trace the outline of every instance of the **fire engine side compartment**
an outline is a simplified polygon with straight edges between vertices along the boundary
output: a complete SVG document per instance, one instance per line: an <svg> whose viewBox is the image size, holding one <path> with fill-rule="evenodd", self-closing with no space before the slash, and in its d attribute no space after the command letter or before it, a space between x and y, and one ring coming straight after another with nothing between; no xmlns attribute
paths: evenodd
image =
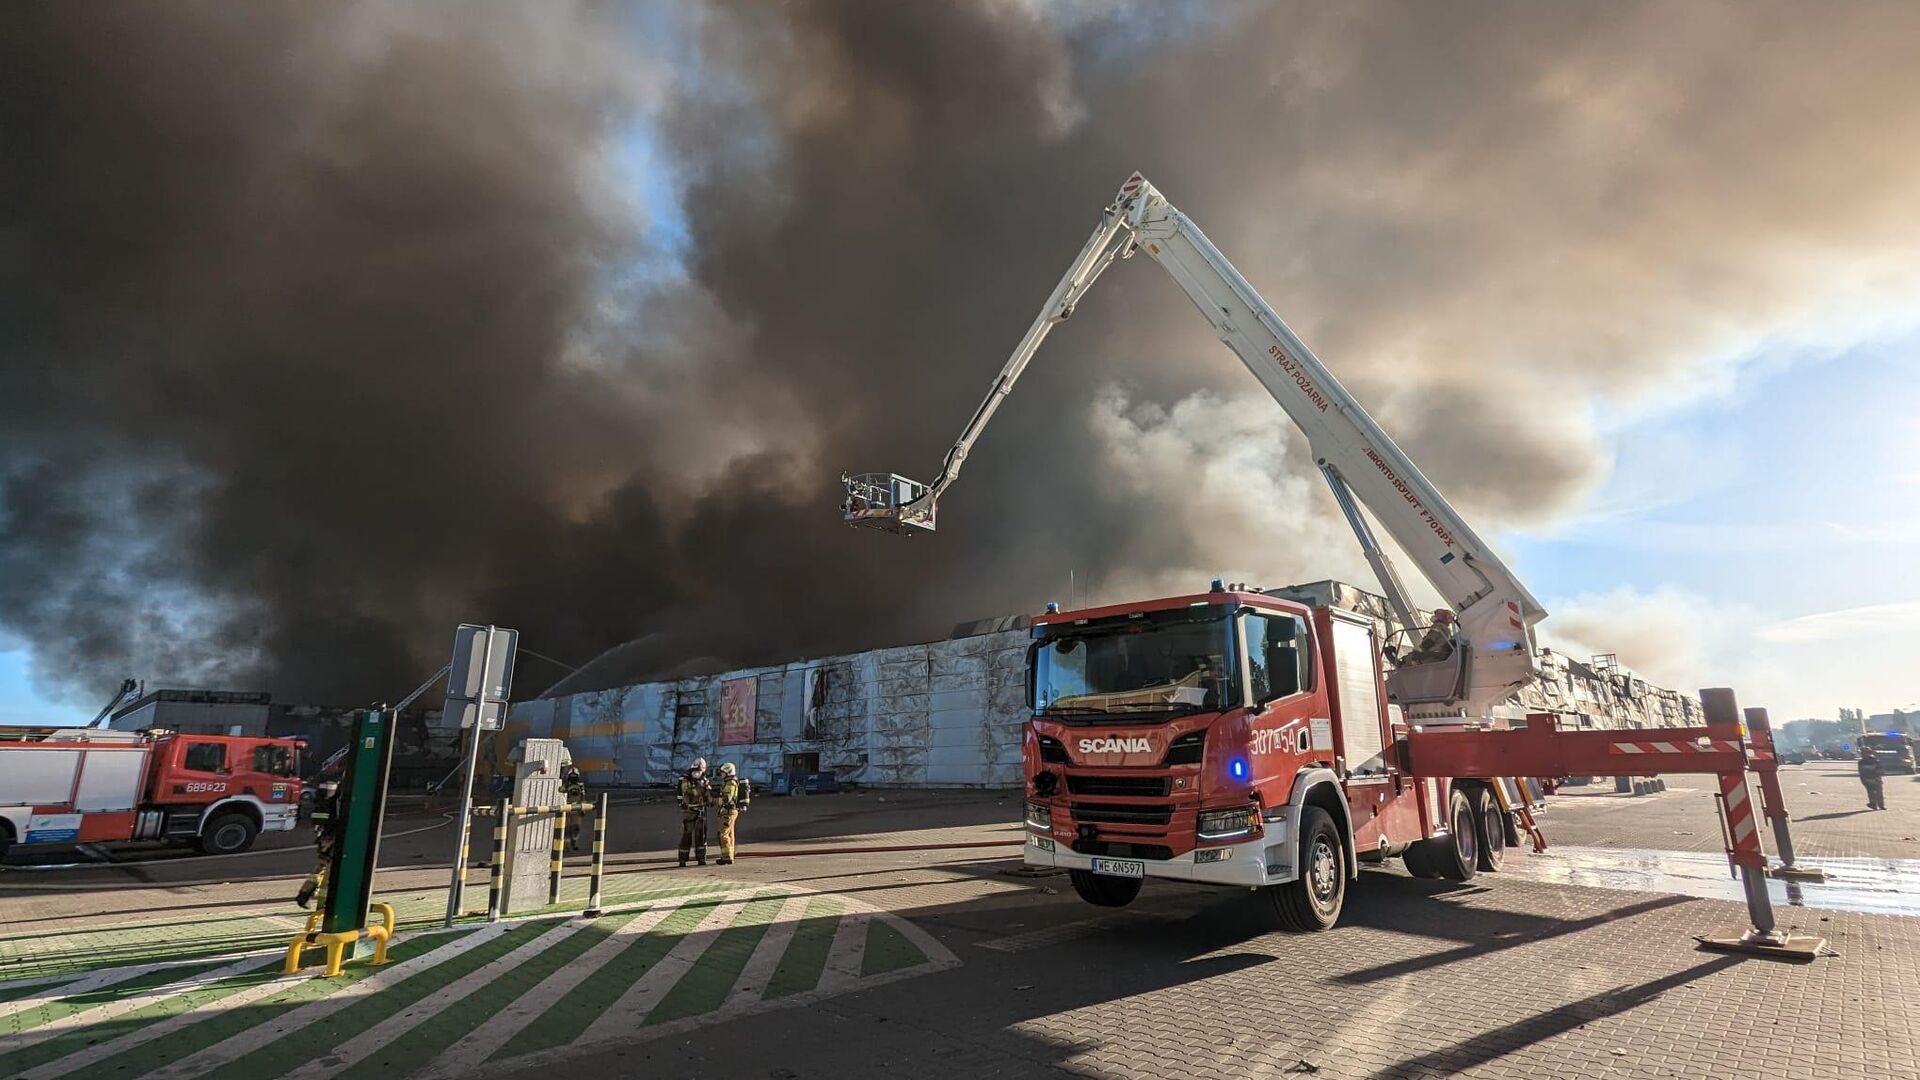
<svg viewBox="0 0 1920 1080"><path fill-rule="evenodd" d="M14 837L21 843L65 843L131 839L136 809L145 777L149 749L143 744L88 744L58 743L44 746L34 745L10 746L0 753L0 789L7 799L0 812L11 823Z"/></svg>

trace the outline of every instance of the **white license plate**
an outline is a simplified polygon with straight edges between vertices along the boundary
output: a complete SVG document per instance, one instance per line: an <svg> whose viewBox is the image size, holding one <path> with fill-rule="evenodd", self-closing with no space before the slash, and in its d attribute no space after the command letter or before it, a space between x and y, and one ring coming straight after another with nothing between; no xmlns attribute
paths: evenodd
<svg viewBox="0 0 1920 1080"><path fill-rule="evenodd" d="M1094 873L1115 876L1144 878L1144 863L1136 860L1122 860L1099 858L1093 858L1091 868Z"/></svg>

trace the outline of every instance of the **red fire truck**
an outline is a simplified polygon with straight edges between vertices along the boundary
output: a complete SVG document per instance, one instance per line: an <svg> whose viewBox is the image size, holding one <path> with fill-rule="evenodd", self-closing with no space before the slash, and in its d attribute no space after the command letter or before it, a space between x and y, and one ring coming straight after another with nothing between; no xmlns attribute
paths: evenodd
<svg viewBox="0 0 1920 1080"><path fill-rule="evenodd" d="M287 831L296 828L300 803L299 741L288 739L71 728L0 730L0 855L14 844L66 844L146 840L190 842L209 855L248 851L261 831Z"/></svg>
<svg viewBox="0 0 1920 1080"><path fill-rule="evenodd" d="M1165 270L1306 436L1310 452L1377 577L1393 618L1386 621L1215 581L1207 592L1062 613L1054 604L1034 620L1029 669L1031 718L1025 734L1027 864L1067 869L1081 898L1104 907L1130 903L1147 876L1264 889L1282 926L1305 931L1332 927L1361 864L1399 856L1414 876L1461 879L1499 868L1505 849L1525 835L1543 850L1523 779L1683 772L1716 774L1729 860L1741 872L1754 922L1750 932L1708 940L1717 947L1782 950L1790 939L1774 928L1747 771L1757 771L1787 873L1794 865L1764 710L1749 710L1750 735L1729 690L1703 691L1704 726L1627 731L1562 729L1558 716L1531 713L1515 699L1541 676L1533 628L1547 613L1514 573L1193 222L1136 172L1126 181L927 485L888 472L843 477L848 524L911 536L934 530L938 499L953 485L973 445L1051 330L1068 318L1108 266L1142 252ZM1417 608L1371 524L1377 521L1446 605L1428 618ZM1469 427L1478 420L1465 409L1451 421Z"/></svg>

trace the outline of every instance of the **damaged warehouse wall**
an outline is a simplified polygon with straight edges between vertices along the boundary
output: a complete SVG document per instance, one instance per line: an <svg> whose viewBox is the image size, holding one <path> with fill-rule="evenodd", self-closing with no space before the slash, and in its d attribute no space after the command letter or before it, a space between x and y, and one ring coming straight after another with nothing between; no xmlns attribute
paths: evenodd
<svg viewBox="0 0 1920 1080"><path fill-rule="evenodd" d="M1014 786L1020 782L1021 730L1026 719L1027 618L1018 616L961 627L951 639L769 666L573 693L516 703L494 753L526 737L562 738L591 783L621 786L664 784L696 757L735 762L744 775L759 781L775 771L826 771L838 779L876 786ZM1521 705L1569 715L1569 723L1585 727L1639 727L1699 723L1698 701L1617 670L1604 670L1543 649L1541 682L1520 696ZM1383 598L1342 582L1324 581L1272 590L1278 596L1370 614L1383 636L1392 627Z"/></svg>

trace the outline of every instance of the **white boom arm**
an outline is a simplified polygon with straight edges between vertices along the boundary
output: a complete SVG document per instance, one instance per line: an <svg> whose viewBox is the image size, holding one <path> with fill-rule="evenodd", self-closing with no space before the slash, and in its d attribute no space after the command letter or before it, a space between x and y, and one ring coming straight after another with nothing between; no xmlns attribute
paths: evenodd
<svg viewBox="0 0 1920 1080"><path fill-rule="evenodd" d="M1360 405L1191 220L1137 173L1129 178L949 453L936 483L926 487L879 473L848 479L847 520L903 532L933 527L935 503L955 480L969 450L1052 326L1071 315L1074 305L1108 264L1142 249L1172 276L1208 321L1306 435L1312 451L1399 617L1408 625L1416 624L1405 589L1358 508L1364 504L1458 615L1462 639L1471 647L1470 681L1456 706L1468 716L1485 716L1537 674L1533 627L1546 613L1539 603ZM883 477L895 481L893 502L882 492Z"/></svg>

